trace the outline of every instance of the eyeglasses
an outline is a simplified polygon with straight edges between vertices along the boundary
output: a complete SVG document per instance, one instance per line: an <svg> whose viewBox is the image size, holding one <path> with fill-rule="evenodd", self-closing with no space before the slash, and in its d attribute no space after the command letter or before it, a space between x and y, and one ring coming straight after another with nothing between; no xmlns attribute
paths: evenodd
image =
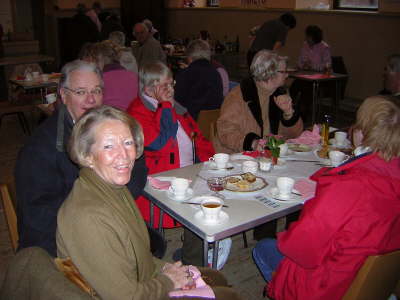
<svg viewBox="0 0 400 300"><path fill-rule="evenodd" d="M103 94L103 89L100 87L95 88L90 91L89 91L85 89L73 89L66 87L63 88L71 92L77 96L80 97L85 97L89 94L95 97L97 97Z"/></svg>
<svg viewBox="0 0 400 300"><path fill-rule="evenodd" d="M160 84L161 83L155 84L158 85L164 88L169 88L173 89L176 84L176 82L174 79L172 82Z"/></svg>
<svg viewBox="0 0 400 300"><path fill-rule="evenodd" d="M288 70L279 70L276 72L286 74L288 73Z"/></svg>

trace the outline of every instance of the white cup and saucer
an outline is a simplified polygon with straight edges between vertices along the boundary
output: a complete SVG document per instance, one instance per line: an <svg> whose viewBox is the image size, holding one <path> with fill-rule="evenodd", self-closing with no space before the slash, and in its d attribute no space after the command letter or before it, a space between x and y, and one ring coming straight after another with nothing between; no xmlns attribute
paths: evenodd
<svg viewBox="0 0 400 300"><path fill-rule="evenodd" d="M280 150L279 155L281 157L283 157L287 156L291 154L291 150L289 150L289 147L287 143L282 143L284 144L279 145Z"/></svg>
<svg viewBox="0 0 400 300"><path fill-rule="evenodd" d="M328 155L329 155L330 162L333 167L337 167L338 166L346 160L349 159L349 155L347 155L344 153L340 151L335 150L333 151L329 151Z"/></svg>
<svg viewBox="0 0 400 300"><path fill-rule="evenodd" d="M225 153L215 153L212 158L211 156L209 159L209 165L211 170L225 170L228 168L234 167L233 166L230 162L229 164L230 155Z"/></svg>
<svg viewBox="0 0 400 300"><path fill-rule="evenodd" d="M201 210L195 213L194 218L204 224L209 225L217 225L221 224L225 222L229 219L229 215L225 212L221 210L224 203L222 199L214 196L206 196L202 201L200 206Z"/></svg>
<svg viewBox="0 0 400 300"><path fill-rule="evenodd" d="M267 195L271 197L275 200L290 201L300 201L302 200L302 196L298 194L298 193L294 188L295 181L293 178L287 177L278 177L276 181L276 186L272 187L267 190Z"/></svg>
<svg viewBox="0 0 400 300"><path fill-rule="evenodd" d="M184 201L190 199L193 195L193 189L189 188L189 180L184 178L176 178L171 181L171 185L167 191L167 196L171 199L177 201Z"/></svg>
<svg viewBox="0 0 400 300"><path fill-rule="evenodd" d="M351 142L347 139L347 133L342 131L336 131L333 139L330 139L330 144L335 147L340 148L347 148L351 146Z"/></svg>

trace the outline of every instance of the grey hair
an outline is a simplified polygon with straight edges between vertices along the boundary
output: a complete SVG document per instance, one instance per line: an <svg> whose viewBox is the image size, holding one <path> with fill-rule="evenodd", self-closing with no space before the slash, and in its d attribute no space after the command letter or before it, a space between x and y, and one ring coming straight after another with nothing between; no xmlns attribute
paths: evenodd
<svg viewBox="0 0 400 300"><path fill-rule="evenodd" d="M279 56L276 52L269 50L261 50L255 55L253 59L250 67L250 71L255 81L263 81L268 80L276 76L278 72L279 68L279 64L282 62L287 62L287 57Z"/></svg>
<svg viewBox="0 0 400 300"><path fill-rule="evenodd" d="M171 78L173 77L171 70L163 63L159 61L160 62L149 63L140 68L139 73L139 82L140 92L143 93L145 87L152 87L158 83L159 83L160 79L164 77Z"/></svg>
<svg viewBox="0 0 400 300"><path fill-rule="evenodd" d="M138 73L138 69L137 62L130 48L121 48L118 54L119 62L124 68L137 74Z"/></svg>
<svg viewBox="0 0 400 300"><path fill-rule="evenodd" d="M186 55L192 59L194 61L200 59L206 59L210 61L211 59L211 50L209 45L206 41L199 39L197 39L190 42L186 51Z"/></svg>
<svg viewBox="0 0 400 300"><path fill-rule="evenodd" d="M70 74L75 71L83 71L92 72L96 74L99 78L101 87L104 87L104 83L102 75L102 73L97 66L93 63L88 62L81 60L74 60L64 65L61 71L62 75L59 84L59 89L61 89L65 87L69 87L69 84Z"/></svg>
<svg viewBox="0 0 400 300"><path fill-rule="evenodd" d="M387 65L390 71L393 72L400 73L400 54L393 54L388 57L388 61Z"/></svg>
<svg viewBox="0 0 400 300"><path fill-rule="evenodd" d="M145 19L142 21L143 25L144 23L150 32L153 28L153 25L151 20L147 19Z"/></svg>
<svg viewBox="0 0 400 300"><path fill-rule="evenodd" d="M95 137L96 128L102 123L108 120L117 120L128 126L129 129L133 138L136 149L136 158L139 158L143 154L144 138L142 128L140 124L131 116L119 109L104 105L99 107L91 109L80 118L73 128L68 147L68 151L71 159L80 166L88 166L87 159L91 152L93 144L96 142Z"/></svg>
<svg viewBox="0 0 400 300"><path fill-rule="evenodd" d="M123 32L119 31L114 31L109 34L109 38L107 38L119 46L124 47L125 45L125 39L126 41L125 34Z"/></svg>

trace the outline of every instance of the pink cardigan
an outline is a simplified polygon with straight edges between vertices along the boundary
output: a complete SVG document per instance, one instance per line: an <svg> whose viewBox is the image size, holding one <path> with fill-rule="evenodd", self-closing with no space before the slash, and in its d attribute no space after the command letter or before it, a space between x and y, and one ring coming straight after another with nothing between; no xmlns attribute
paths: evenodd
<svg viewBox="0 0 400 300"><path fill-rule="evenodd" d="M138 96L138 75L132 71L128 71L118 64L111 64L105 66L103 72L104 87L104 91L103 104L119 108L125 111L128 107L132 100Z"/></svg>

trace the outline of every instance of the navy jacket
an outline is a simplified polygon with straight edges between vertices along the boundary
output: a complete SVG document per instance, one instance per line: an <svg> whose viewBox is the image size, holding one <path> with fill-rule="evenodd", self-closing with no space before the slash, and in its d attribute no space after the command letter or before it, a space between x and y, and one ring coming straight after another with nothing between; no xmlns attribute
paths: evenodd
<svg viewBox="0 0 400 300"><path fill-rule="evenodd" d="M221 78L215 67L207 59L199 59L194 61L185 69L180 72L176 75L175 98L178 102L186 108L195 121L196 121L200 110L211 110L220 108L223 101L223 87Z"/></svg>
<svg viewBox="0 0 400 300"><path fill-rule="evenodd" d="M72 120L65 106L61 106L60 110L56 112L45 121L33 134L21 150L17 160L15 172L17 203L17 211L19 242L19 249L34 246L42 247L55 257L57 252L55 236L57 224L57 213L61 205L71 190L75 180L79 174L79 167L70 160L66 148L73 126ZM131 180L127 185L134 198L138 197L141 193L147 180L147 170L143 156L135 162Z"/></svg>

